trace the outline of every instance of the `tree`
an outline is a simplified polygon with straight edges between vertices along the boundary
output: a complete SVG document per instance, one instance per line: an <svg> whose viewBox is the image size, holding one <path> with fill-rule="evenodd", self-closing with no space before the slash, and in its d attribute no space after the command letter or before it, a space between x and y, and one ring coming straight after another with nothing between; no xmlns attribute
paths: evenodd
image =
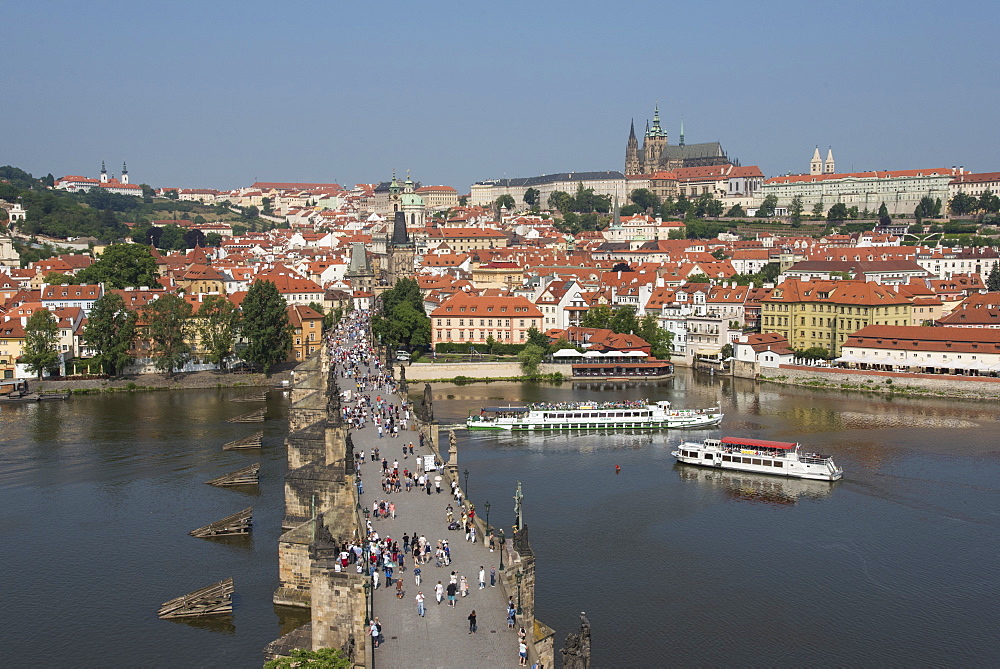
<svg viewBox="0 0 1000 669"><path fill-rule="evenodd" d="M812 208L811 213L814 218L818 218L822 217L824 209L822 199L816 202Z"/></svg>
<svg viewBox="0 0 1000 669"><path fill-rule="evenodd" d="M623 334L630 334L635 332L639 328L634 309L627 307L620 307L615 309L609 323L609 329L616 333Z"/></svg>
<svg viewBox="0 0 1000 669"><path fill-rule="evenodd" d="M548 195L547 205L549 209L553 209L565 214L567 212L571 211L572 203L572 197L567 193L563 191L554 191Z"/></svg>
<svg viewBox="0 0 1000 669"><path fill-rule="evenodd" d="M269 197L263 197L261 204L262 212L266 215L270 215L272 212L272 208L271 201Z"/></svg>
<svg viewBox="0 0 1000 669"><path fill-rule="evenodd" d="M683 195L679 195L676 201L673 202L671 215L678 217L686 217L687 213L692 209L692 203Z"/></svg>
<svg viewBox="0 0 1000 669"><path fill-rule="evenodd" d="M653 314L647 314L639 321L637 331L634 333L650 344L650 355L656 358L664 360L670 360L672 349L673 333L659 326L657 322L657 317Z"/></svg>
<svg viewBox="0 0 1000 669"><path fill-rule="evenodd" d="M711 254L716 260L721 261L725 259L726 255L724 249L718 248L711 252Z"/></svg>
<svg viewBox="0 0 1000 669"><path fill-rule="evenodd" d="M495 200L495 207L498 212L502 208L506 208L508 211L512 211L516 205L514 198L509 194L502 194Z"/></svg>
<svg viewBox="0 0 1000 669"><path fill-rule="evenodd" d="M469 195L463 195L459 196L458 200L459 206L464 207L468 206Z"/></svg>
<svg viewBox="0 0 1000 669"><path fill-rule="evenodd" d="M547 349L535 344L527 344L523 350L518 353L518 358L522 372L525 376L534 377L538 375L539 365Z"/></svg>
<svg viewBox="0 0 1000 669"><path fill-rule="evenodd" d="M183 237L185 248L205 247L205 235L201 230L195 229L188 229L183 235Z"/></svg>
<svg viewBox="0 0 1000 669"><path fill-rule="evenodd" d="M963 192L959 192L956 196L951 199L949 203L949 209L952 214L961 216L970 214L978 208L978 199Z"/></svg>
<svg viewBox="0 0 1000 669"><path fill-rule="evenodd" d="M615 264L611 269L612 272L632 272L630 265L626 262L622 261Z"/></svg>
<svg viewBox="0 0 1000 669"><path fill-rule="evenodd" d="M777 203L777 195L771 194L766 196L757 211L755 216L759 218L769 218L774 216Z"/></svg>
<svg viewBox="0 0 1000 669"><path fill-rule="evenodd" d="M200 320L199 327L202 348L207 352L209 361L220 366L220 369L226 370L226 361L233 355L239 324L240 313L230 301L221 295L210 295L205 298L198 310L197 315Z"/></svg>
<svg viewBox="0 0 1000 669"><path fill-rule="evenodd" d="M746 215L745 210L738 204L734 204L726 214L726 217L735 218L745 217Z"/></svg>
<svg viewBox="0 0 1000 669"><path fill-rule="evenodd" d="M179 200L179 195L177 189L169 189L164 192L164 196L168 199L175 200Z"/></svg>
<svg viewBox="0 0 1000 669"><path fill-rule="evenodd" d="M801 196L797 195L792 198L789 209L791 221L791 225L793 228L797 228L801 226L801 221L803 209L803 202Z"/></svg>
<svg viewBox="0 0 1000 669"><path fill-rule="evenodd" d="M351 669L355 664L345 657L339 649L329 648L322 648L314 651L308 651L301 649L293 649L288 657L283 657L268 661L264 666L264 669Z"/></svg>
<svg viewBox="0 0 1000 669"><path fill-rule="evenodd" d="M271 367L285 359L292 343L291 329L288 318L286 301L279 293L274 283L269 281L254 281L240 307L243 314L241 332L247 343L242 355L245 360L259 366L269 375Z"/></svg>
<svg viewBox="0 0 1000 669"><path fill-rule="evenodd" d="M545 349L548 347L549 343L548 337L535 327L530 327L527 332L527 344L533 344Z"/></svg>
<svg viewBox="0 0 1000 669"><path fill-rule="evenodd" d="M988 292L1000 292L1000 262L995 262L986 280L986 287Z"/></svg>
<svg viewBox="0 0 1000 669"><path fill-rule="evenodd" d="M827 221L844 221L848 216L847 206L842 202L838 202L832 206L828 212L827 217Z"/></svg>
<svg viewBox="0 0 1000 669"><path fill-rule="evenodd" d="M49 272L44 276L43 281L49 285L74 285L79 283L79 280L76 276L64 274L56 272Z"/></svg>
<svg viewBox="0 0 1000 669"><path fill-rule="evenodd" d="M205 237L205 246L212 247L219 247L222 242L222 238L221 234L214 232L209 232Z"/></svg>
<svg viewBox="0 0 1000 669"><path fill-rule="evenodd" d="M629 199L639 207L642 212L659 209L660 201L658 196L648 189L643 188L633 190L629 195Z"/></svg>
<svg viewBox="0 0 1000 669"><path fill-rule="evenodd" d="M57 344L59 328L56 317L46 308L41 308L32 313L25 323L25 339L23 351L20 359L29 372L37 373L38 379L41 380L43 372L51 369L57 365L59 360L59 354Z"/></svg>
<svg viewBox="0 0 1000 669"><path fill-rule="evenodd" d="M935 199L928 196L923 196L915 208L914 213L916 219L919 224L924 218L931 218L935 216Z"/></svg>
<svg viewBox="0 0 1000 669"><path fill-rule="evenodd" d="M79 271L77 275L80 283L88 284L105 283L107 287L120 289L125 288L155 285L158 274L156 262L147 246L140 244L115 244L107 247L99 259L91 265Z"/></svg>
<svg viewBox="0 0 1000 669"><path fill-rule="evenodd" d="M581 320L581 327L592 328L608 329L612 316L612 311L609 306L601 304L589 308L584 314Z"/></svg>
<svg viewBox="0 0 1000 669"><path fill-rule="evenodd" d="M142 309L147 332L152 344L151 356L157 369L161 370L169 377L173 375L174 371L184 366L190 356L191 348L188 342L189 320L192 313L192 305L182 297L173 293L169 293L148 304Z"/></svg>
<svg viewBox="0 0 1000 669"><path fill-rule="evenodd" d="M685 283L689 284L706 283L711 283L711 278L703 273L698 273L696 274L692 274L687 277Z"/></svg>
<svg viewBox="0 0 1000 669"><path fill-rule="evenodd" d="M143 183L140 187L142 191L142 196L145 203L151 203L155 195L154 189L147 184Z"/></svg>
<svg viewBox="0 0 1000 669"><path fill-rule="evenodd" d="M136 337L136 329L137 315L127 309L121 296L113 292L107 292L95 302L87 320L83 335L84 340L88 347L94 351L94 361L98 363L105 374L116 377L133 361L131 350Z"/></svg>
<svg viewBox="0 0 1000 669"><path fill-rule="evenodd" d="M41 179L43 185L48 188L54 188L54 183L55 179L52 173L48 173L46 176Z"/></svg>
<svg viewBox="0 0 1000 669"><path fill-rule="evenodd" d="M523 201L531 208L535 208L539 203L540 191L537 189L529 187L525 192L523 197Z"/></svg>
<svg viewBox="0 0 1000 669"><path fill-rule="evenodd" d="M713 218L717 218L722 215L724 207L722 201L713 197L708 200L705 210L706 215Z"/></svg>

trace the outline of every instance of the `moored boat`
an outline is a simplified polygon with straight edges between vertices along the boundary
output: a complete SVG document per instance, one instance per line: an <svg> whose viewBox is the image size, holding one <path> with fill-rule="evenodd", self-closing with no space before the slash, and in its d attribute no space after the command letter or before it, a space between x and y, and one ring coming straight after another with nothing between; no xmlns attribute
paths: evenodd
<svg viewBox="0 0 1000 669"><path fill-rule="evenodd" d="M469 415L466 424L469 430L508 430L521 431L651 429L702 428L719 425L723 417L720 408L694 409L674 409L669 401L659 401L654 404L642 401L555 403L532 404L525 406L484 407L478 415Z"/></svg>
<svg viewBox="0 0 1000 669"><path fill-rule="evenodd" d="M702 442L683 442L671 454L681 463L798 478L833 481L841 479L844 471L836 465L831 456L803 451L800 443L762 440L736 437L724 437L720 439L706 439Z"/></svg>

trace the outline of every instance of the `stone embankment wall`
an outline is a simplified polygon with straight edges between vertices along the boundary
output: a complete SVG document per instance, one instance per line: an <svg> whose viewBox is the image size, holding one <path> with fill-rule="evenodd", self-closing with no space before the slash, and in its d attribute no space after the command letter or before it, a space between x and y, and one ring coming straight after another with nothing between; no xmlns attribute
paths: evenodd
<svg viewBox="0 0 1000 669"><path fill-rule="evenodd" d="M948 397L967 399L1000 400L1000 378L917 374L795 366L782 366L778 368L762 368L757 371L756 378L761 381L802 386L921 396ZM744 370L735 370L738 376L755 378Z"/></svg>
<svg viewBox="0 0 1000 669"><path fill-rule="evenodd" d="M487 378L511 378L523 376L518 362L476 362L462 363L415 363L406 366L405 374L408 381L423 381L452 379L459 376L476 379ZM542 367L560 367L556 365L542 365ZM543 373L550 373L547 368ZM564 373L571 371L567 369Z"/></svg>

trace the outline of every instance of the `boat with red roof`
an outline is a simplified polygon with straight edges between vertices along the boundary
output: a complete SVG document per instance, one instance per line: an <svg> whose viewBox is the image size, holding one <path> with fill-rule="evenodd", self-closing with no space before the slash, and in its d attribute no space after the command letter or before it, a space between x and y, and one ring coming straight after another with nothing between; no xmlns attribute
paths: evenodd
<svg viewBox="0 0 1000 669"><path fill-rule="evenodd" d="M671 453L680 463L798 478L833 481L839 480L843 475L843 470L835 464L831 456L803 451L800 443L773 441L736 437L724 437L720 439L706 439L701 442L683 442Z"/></svg>

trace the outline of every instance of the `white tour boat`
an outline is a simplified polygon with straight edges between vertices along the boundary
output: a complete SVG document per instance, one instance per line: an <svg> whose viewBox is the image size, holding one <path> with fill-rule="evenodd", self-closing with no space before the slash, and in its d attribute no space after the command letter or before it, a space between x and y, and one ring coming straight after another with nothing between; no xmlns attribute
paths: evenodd
<svg viewBox="0 0 1000 669"><path fill-rule="evenodd" d="M531 404L526 406L484 407L478 416L469 415L466 425L471 430L519 430L532 431L614 429L651 429L704 428L718 425L724 417L719 408L697 409L672 409L669 401L659 401L654 404L643 401L556 403Z"/></svg>
<svg viewBox="0 0 1000 669"><path fill-rule="evenodd" d="M803 452L799 443L771 441L734 437L724 437L720 439L706 439L702 442L684 442L671 454L681 463L799 478L834 481L839 480L843 474L842 469L836 466L831 456Z"/></svg>

